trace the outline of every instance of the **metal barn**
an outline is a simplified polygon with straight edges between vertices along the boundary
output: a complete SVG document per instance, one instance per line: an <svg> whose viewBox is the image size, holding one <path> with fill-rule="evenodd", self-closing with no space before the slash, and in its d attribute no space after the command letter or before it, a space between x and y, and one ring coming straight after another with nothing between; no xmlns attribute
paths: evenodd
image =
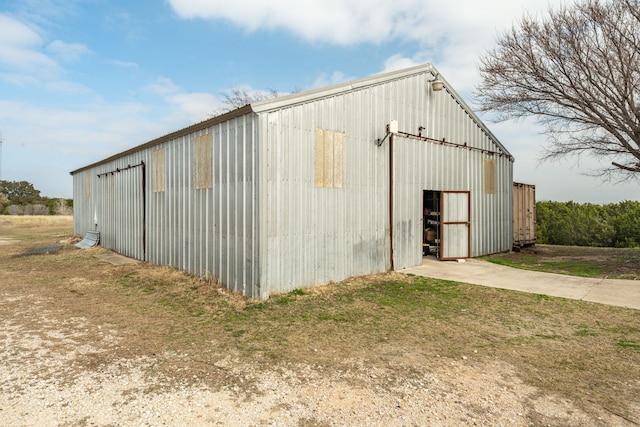
<svg viewBox="0 0 640 427"><path fill-rule="evenodd" d="M77 236L94 229L101 233L101 245L127 256L152 263L172 266L195 275L216 277L223 286L251 297L265 299L271 294L367 274L420 265L426 251L444 259L474 257L512 249L512 176L513 158L430 63L312 91L298 93L248 105L162 137L72 172L74 185L74 232Z"/></svg>

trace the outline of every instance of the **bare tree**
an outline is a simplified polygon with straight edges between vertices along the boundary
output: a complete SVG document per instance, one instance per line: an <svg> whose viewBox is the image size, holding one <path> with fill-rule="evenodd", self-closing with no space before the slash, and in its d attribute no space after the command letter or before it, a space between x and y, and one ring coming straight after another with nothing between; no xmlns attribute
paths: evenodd
<svg viewBox="0 0 640 427"><path fill-rule="evenodd" d="M222 93L222 108L218 111L216 115L237 109L255 102L271 99L279 96L278 92L274 89L270 89L267 91L256 91L250 92L246 89L242 88L232 88L227 91Z"/></svg>
<svg viewBox="0 0 640 427"><path fill-rule="evenodd" d="M587 0L551 10L543 17L526 15L509 30L499 35L496 48L490 51L481 59L479 67L482 80L476 91L481 110L497 112L498 120L516 119L529 116L536 117L545 127L550 143L544 152L543 159L554 159L566 156L592 155L610 161L610 165L591 173L606 178L640 178L640 0Z"/></svg>

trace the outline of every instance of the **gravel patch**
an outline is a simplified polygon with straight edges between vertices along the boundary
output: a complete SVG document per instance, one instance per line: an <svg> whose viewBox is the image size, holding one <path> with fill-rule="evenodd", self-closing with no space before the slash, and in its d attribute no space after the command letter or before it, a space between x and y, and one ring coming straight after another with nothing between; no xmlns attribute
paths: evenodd
<svg viewBox="0 0 640 427"><path fill-rule="evenodd" d="M325 371L320 366L306 365L273 366L265 370L233 356L224 357L211 365L211 370L223 372L232 380L214 387L197 377L169 376L159 365L181 360L197 359L198 355L174 353L111 360L108 356L124 342L119 332L108 325L101 325L98 331L91 330L94 340L87 342L89 323L82 317L72 317L61 321L49 316L38 297L31 295L16 297L1 295L0 304L10 304L16 308L13 315L0 321L0 426L162 426L227 425L250 426L274 425L295 426L421 426L426 425L449 426L472 425L490 426L573 425L627 425L624 420L604 412L596 419L568 401L541 393L520 380L512 367L500 361L488 361L469 355L457 360L440 358L434 366L421 368L411 364L411 355L407 355L405 374L402 365L392 368L371 368L357 360L340 362L348 368Z"/></svg>

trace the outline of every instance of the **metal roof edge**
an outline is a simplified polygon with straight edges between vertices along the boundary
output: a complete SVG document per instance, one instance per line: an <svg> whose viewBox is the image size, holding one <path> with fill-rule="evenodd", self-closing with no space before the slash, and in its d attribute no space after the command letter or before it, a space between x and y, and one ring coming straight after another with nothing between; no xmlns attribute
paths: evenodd
<svg viewBox="0 0 640 427"><path fill-rule="evenodd" d="M251 104L254 112L259 113L277 109L286 106L304 103L309 101L334 95L392 80L399 79L408 76L432 71L437 74L438 72L433 65L427 63L421 65L370 76L355 80L336 84L329 86L291 94L280 97L254 103Z"/></svg>
<svg viewBox="0 0 640 427"><path fill-rule="evenodd" d="M513 156L466 102L462 98L436 68L430 63L425 63L420 65L398 70L375 75L352 81L337 84L330 86L292 94L251 104L254 112L261 113L292 105L305 103L313 100L331 96L350 91L356 89L402 78L412 75L428 72L438 76L445 84L445 89L481 128L498 147L513 160Z"/></svg>
<svg viewBox="0 0 640 427"><path fill-rule="evenodd" d="M162 143L206 128L213 125L242 116L249 113L253 112L251 105L246 105L218 116L213 117L165 135L122 152L113 155L104 159L77 169L70 172L71 175L78 173L109 162L133 153L158 145Z"/></svg>
<svg viewBox="0 0 640 427"><path fill-rule="evenodd" d="M486 125L476 114L466 101L462 98L442 75L437 70L435 72L439 74L439 78L445 83L444 88L461 106L478 125L489 137L513 162L515 159L509 151L500 141Z"/></svg>
<svg viewBox="0 0 640 427"><path fill-rule="evenodd" d="M445 84L445 89L459 104L504 153L513 159L511 154L470 107L452 87L449 83L431 63L421 65L375 75L352 81L311 90L253 103L173 132L104 159L69 172L73 175L96 166L101 165L125 156L208 127L252 112L261 113L292 105L304 103L313 100L326 97L377 84L427 72L438 75Z"/></svg>

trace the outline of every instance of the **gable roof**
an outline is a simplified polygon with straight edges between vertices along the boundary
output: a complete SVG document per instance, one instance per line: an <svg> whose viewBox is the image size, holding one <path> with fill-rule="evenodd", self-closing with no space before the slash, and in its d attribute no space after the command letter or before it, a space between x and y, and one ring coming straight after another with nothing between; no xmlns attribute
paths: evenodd
<svg viewBox="0 0 640 427"><path fill-rule="evenodd" d="M510 157L513 157L492 132L482 121L432 64L427 63L421 65L371 76L356 80L313 90L288 95L251 104L253 111L257 113L265 112L291 105L305 103L317 99L328 97L362 88L376 85L382 83L401 79L409 76L423 74L429 74L437 77L445 83L444 88L469 115L472 119L503 152Z"/></svg>
<svg viewBox="0 0 640 427"><path fill-rule="evenodd" d="M99 165L107 163L130 154L155 146L172 139L180 137L228 120L250 113L261 113L336 95L394 80L398 80L409 76L429 73L433 76L438 76L445 84L445 89L468 114L490 139L507 155L512 157L508 150L502 145L498 139L480 119L432 64L427 63L421 65L371 76L360 79L302 92L290 94L267 100L253 103L173 132L91 164L75 170L69 173L72 175Z"/></svg>

